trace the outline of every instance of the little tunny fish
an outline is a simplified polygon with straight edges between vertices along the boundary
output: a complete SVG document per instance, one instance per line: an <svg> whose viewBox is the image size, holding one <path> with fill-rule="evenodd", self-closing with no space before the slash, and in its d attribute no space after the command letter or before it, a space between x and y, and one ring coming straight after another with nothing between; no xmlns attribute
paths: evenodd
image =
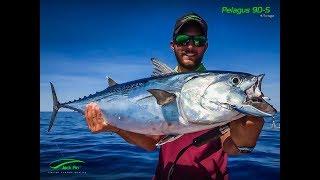
<svg viewBox="0 0 320 180"><path fill-rule="evenodd" d="M154 69L152 77L137 80L121 84L109 79L109 87L104 90L82 98L64 103L60 103L57 98L53 84L51 83L53 99L53 111L48 131L52 128L57 113L60 108L67 108L84 114L86 104L93 102L97 103L100 107L104 115L109 123L121 129L142 134L155 135L169 135L178 136L184 134L216 127L221 126L246 115L250 115L262 117L267 116L274 116L276 109L265 100L269 97L265 97L261 90L261 85L264 75L253 75L248 73L227 71L215 71L197 72L177 73L166 65L157 60L152 59Z"/></svg>

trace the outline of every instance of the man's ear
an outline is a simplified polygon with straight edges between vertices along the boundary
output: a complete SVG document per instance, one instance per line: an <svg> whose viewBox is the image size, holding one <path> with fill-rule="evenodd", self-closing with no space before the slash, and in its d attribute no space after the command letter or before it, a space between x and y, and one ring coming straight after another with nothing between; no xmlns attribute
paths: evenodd
<svg viewBox="0 0 320 180"><path fill-rule="evenodd" d="M174 50L174 45L173 41L170 42L170 46L172 50L173 52Z"/></svg>
<svg viewBox="0 0 320 180"><path fill-rule="evenodd" d="M205 52L207 50L208 46L208 42L206 42L205 47Z"/></svg>

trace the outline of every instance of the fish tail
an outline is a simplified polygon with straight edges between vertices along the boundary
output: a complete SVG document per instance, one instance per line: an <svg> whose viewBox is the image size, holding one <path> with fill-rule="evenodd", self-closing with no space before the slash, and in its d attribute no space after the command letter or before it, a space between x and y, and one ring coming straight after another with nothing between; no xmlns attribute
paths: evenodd
<svg viewBox="0 0 320 180"><path fill-rule="evenodd" d="M57 113L59 109L63 107L64 108L70 109L78 112L84 115L85 114L83 110L73 107L69 105L67 105L71 102L65 103L61 103L59 102L56 94L55 89L52 83L50 82L52 92L53 102L53 111L51 117L50 124L49 122L48 132L50 131L53 125L56 118Z"/></svg>
<svg viewBox="0 0 320 180"><path fill-rule="evenodd" d="M53 102L53 111L51 117L51 119L49 125L48 132L49 132L53 125L54 121L55 121L58 110L62 107L57 98L57 97L53 84L50 82L52 92Z"/></svg>

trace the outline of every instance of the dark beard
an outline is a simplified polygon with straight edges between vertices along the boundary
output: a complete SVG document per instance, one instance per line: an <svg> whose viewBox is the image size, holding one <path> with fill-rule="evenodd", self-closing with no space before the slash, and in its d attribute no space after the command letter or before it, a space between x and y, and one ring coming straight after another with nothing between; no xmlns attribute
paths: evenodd
<svg viewBox="0 0 320 180"><path fill-rule="evenodd" d="M202 56L197 59L196 60L194 63L194 65L186 65L182 63L178 56L176 52L175 51L175 55L179 65L180 66L191 71L195 70L198 66L199 68L200 63L201 64L203 56Z"/></svg>

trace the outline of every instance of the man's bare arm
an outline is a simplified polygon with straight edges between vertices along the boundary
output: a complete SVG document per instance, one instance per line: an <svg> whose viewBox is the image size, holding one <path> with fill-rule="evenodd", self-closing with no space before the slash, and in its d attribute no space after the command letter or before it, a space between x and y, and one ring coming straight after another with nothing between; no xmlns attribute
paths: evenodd
<svg viewBox="0 0 320 180"><path fill-rule="evenodd" d="M237 147L243 146L250 147L255 147L263 126L264 124L264 120L265 119L256 117L250 116L246 116L230 123L230 131L225 134L221 137L221 142L223 146L224 151L228 153L230 155L236 155L240 154L240 152Z"/></svg>

